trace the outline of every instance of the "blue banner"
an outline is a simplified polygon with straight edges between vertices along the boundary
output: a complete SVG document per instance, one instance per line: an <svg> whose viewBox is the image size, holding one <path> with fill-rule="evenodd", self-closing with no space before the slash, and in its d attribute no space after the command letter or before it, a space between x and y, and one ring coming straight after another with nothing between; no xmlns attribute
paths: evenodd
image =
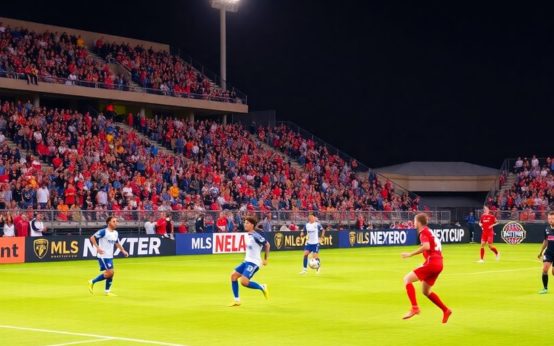
<svg viewBox="0 0 554 346"><path fill-rule="evenodd" d="M176 255L201 254L211 254L213 251L213 234L209 233L202 233L198 234L175 234L176 250Z"/></svg>
<svg viewBox="0 0 554 346"><path fill-rule="evenodd" d="M378 230L356 231L339 231L339 247L343 248L360 247L383 246L413 245L417 244L417 231L413 229L397 230L387 229L389 230Z"/></svg>

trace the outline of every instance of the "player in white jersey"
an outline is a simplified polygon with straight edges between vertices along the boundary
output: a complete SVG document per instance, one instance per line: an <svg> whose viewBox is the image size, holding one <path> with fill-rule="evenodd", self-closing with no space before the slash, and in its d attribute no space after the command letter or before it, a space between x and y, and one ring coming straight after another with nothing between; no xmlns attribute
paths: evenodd
<svg viewBox="0 0 554 346"><path fill-rule="evenodd" d="M96 248L97 256L102 273L92 280L89 281L89 290L92 295L93 293L93 288L95 283L106 280L105 287L105 294L108 296L113 296L114 294L110 292L111 286L113 281L114 271L113 259L114 255L114 245L126 257L128 257L128 253L122 246L119 241L117 229L117 217L111 216L106 219L107 227L98 231L92 236L90 238L92 245Z"/></svg>
<svg viewBox="0 0 554 346"><path fill-rule="evenodd" d="M323 238L325 235L325 230L317 220L314 214L310 213L308 217L308 222L305 226L304 230L306 231L307 235L307 239L306 244L304 249L303 262L303 268L300 274L306 274L307 272L308 258L311 253L314 258L320 261L319 256L319 249L320 239ZM302 230L301 237L304 237L304 233ZM315 273L319 274L320 267ZM321 230L321 238L320 238L319 233Z"/></svg>
<svg viewBox="0 0 554 346"><path fill-rule="evenodd" d="M246 242L246 252L244 261L240 265L236 267L231 276L232 289L234 300L230 305L232 307L236 307L240 306L239 289L238 283L239 279L242 286L253 289L261 290L267 300L269 297L268 289L266 284L261 285L251 280L251 279L258 270L261 265L267 265L270 248L269 242L261 235L255 231L255 225L257 225L257 220L252 217L246 217L244 221L244 228L247 233L248 231ZM261 251L264 250L264 260L261 259Z"/></svg>

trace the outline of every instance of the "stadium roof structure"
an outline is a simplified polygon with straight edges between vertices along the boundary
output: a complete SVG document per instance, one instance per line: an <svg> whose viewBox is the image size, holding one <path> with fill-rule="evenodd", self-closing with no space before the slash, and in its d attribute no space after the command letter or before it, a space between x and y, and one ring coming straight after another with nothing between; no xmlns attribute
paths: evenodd
<svg viewBox="0 0 554 346"><path fill-rule="evenodd" d="M500 172L496 169L466 162L428 162L414 161L375 169L375 171L381 174L396 183L412 191L419 192L470 192L489 191L494 184Z"/></svg>

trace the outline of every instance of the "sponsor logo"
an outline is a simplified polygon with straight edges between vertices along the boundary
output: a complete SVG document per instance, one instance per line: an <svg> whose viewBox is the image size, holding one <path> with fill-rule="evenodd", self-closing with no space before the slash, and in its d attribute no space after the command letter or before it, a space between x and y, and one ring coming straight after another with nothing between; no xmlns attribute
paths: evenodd
<svg viewBox="0 0 554 346"><path fill-rule="evenodd" d="M47 239L38 239L34 240L33 245L34 252L37 258L42 259L45 257L48 251L48 245L49 243Z"/></svg>
<svg viewBox="0 0 554 346"><path fill-rule="evenodd" d="M212 248L212 238L202 238L204 237L197 238L195 237L191 239L191 246L193 250L208 250Z"/></svg>
<svg viewBox="0 0 554 346"><path fill-rule="evenodd" d="M0 237L0 263L23 263L25 260L25 238L19 237Z"/></svg>
<svg viewBox="0 0 554 346"><path fill-rule="evenodd" d="M274 236L274 241L276 249L281 249L283 245L284 237L285 236L281 233L276 233Z"/></svg>
<svg viewBox="0 0 554 346"><path fill-rule="evenodd" d="M214 233L214 241L213 252L214 254L229 253L242 253L246 251L246 233Z"/></svg>
<svg viewBox="0 0 554 346"><path fill-rule="evenodd" d="M349 231L349 242L350 246L354 246L356 243L356 233L355 231L351 231L350 233Z"/></svg>
<svg viewBox="0 0 554 346"><path fill-rule="evenodd" d="M127 238L121 238L120 243L126 250L130 256L149 256L160 255L161 253L160 249L162 240L157 237L129 237ZM84 241L83 256L85 258L97 255L96 248L92 244L88 238ZM118 256L120 253L119 249L115 249L114 256Z"/></svg>
<svg viewBox="0 0 554 346"><path fill-rule="evenodd" d="M356 232L350 232L349 236L349 240L350 246L361 245L401 245L407 243L407 231L403 230L397 230L383 231L373 230L375 231ZM350 234L354 233L354 235Z"/></svg>
<svg viewBox="0 0 554 346"><path fill-rule="evenodd" d="M50 240L42 238L34 240L32 244L35 256L40 260L47 259L70 259L77 258L79 253L79 242L76 240Z"/></svg>
<svg viewBox="0 0 554 346"><path fill-rule="evenodd" d="M501 237L507 244L516 245L521 243L526 237L527 232L521 224L513 221L507 223L502 229L501 233Z"/></svg>
<svg viewBox="0 0 554 346"><path fill-rule="evenodd" d="M458 243L462 242L464 237L465 233L464 229L460 228L449 228L447 229L433 229L431 230L435 237L442 243Z"/></svg>

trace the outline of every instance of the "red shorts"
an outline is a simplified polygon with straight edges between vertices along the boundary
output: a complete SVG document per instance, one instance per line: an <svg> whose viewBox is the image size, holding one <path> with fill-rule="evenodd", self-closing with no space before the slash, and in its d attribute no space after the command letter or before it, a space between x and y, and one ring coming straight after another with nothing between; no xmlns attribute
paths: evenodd
<svg viewBox="0 0 554 346"><path fill-rule="evenodd" d="M483 231L481 237L481 242L488 242L486 243L492 244L494 241L494 231Z"/></svg>
<svg viewBox="0 0 554 346"><path fill-rule="evenodd" d="M422 281L432 286L436 283L435 282L442 271L443 267L442 259L438 260L433 260L429 262L426 262L421 266L414 270L414 272L420 281Z"/></svg>

